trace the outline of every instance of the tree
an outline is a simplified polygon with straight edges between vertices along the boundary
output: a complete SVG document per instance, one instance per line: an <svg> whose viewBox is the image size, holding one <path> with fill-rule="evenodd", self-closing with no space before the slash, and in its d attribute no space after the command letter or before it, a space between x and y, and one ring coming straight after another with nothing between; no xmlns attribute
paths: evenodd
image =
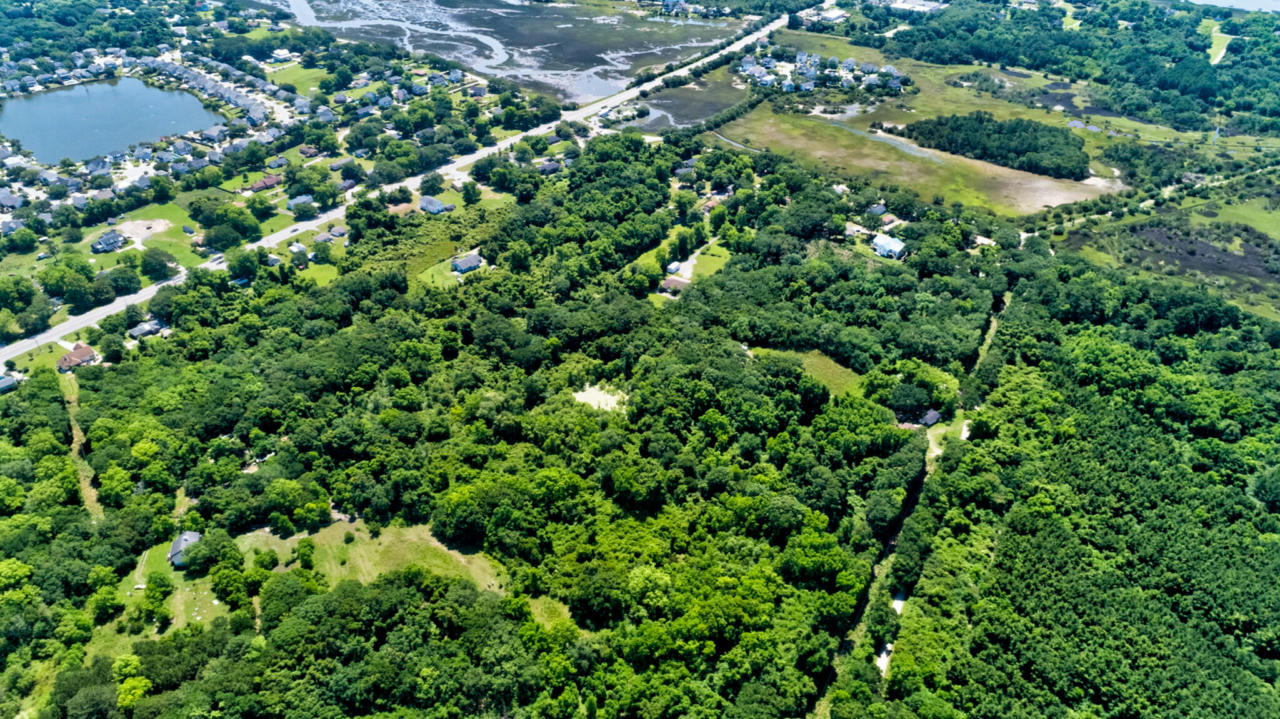
<svg viewBox="0 0 1280 719"><path fill-rule="evenodd" d="M172 254L159 248L151 247L143 251L139 267L142 274L155 282L161 281L177 274L177 260Z"/></svg>
<svg viewBox="0 0 1280 719"><path fill-rule="evenodd" d="M253 194L246 202L246 209L259 221L265 221L276 214L275 208L263 194Z"/></svg>
<svg viewBox="0 0 1280 719"><path fill-rule="evenodd" d="M479 202L481 198L481 191L478 184L474 180L464 184L462 188L462 198L465 205L470 206Z"/></svg>
<svg viewBox="0 0 1280 719"><path fill-rule="evenodd" d="M225 258L229 274L235 279L254 279L258 271L258 258L255 254L236 248L227 251Z"/></svg>
<svg viewBox="0 0 1280 719"><path fill-rule="evenodd" d="M125 347L121 336L113 334L104 337L100 342L99 347L103 355L103 359L108 362L117 363L121 361Z"/></svg>
<svg viewBox="0 0 1280 719"><path fill-rule="evenodd" d="M318 207L313 203L303 202L294 205L293 212L295 219L300 220L305 220L312 219L318 215Z"/></svg>
<svg viewBox="0 0 1280 719"><path fill-rule="evenodd" d="M39 238L32 230L26 227L21 227L9 235L5 243L5 248L8 252L17 253L28 253L34 251Z"/></svg>
<svg viewBox="0 0 1280 719"><path fill-rule="evenodd" d="M421 181L419 189L422 195L436 195L445 189L445 179L440 173L436 172L425 174Z"/></svg>

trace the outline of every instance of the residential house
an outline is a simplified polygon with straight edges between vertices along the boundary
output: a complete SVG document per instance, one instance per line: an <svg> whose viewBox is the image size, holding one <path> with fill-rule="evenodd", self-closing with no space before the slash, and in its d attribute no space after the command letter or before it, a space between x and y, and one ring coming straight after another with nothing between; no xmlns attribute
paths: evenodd
<svg viewBox="0 0 1280 719"><path fill-rule="evenodd" d="M482 263L481 257L476 253L471 253L453 258L451 265L452 271L462 274L472 271L480 267Z"/></svg>
<svg viewBox="0 0 1280 719"><path fill-rule="evenodd" d="M0 376L0 394L7 393L16 390L18 386L18 382L15 378L8 376Z"/></svg>
<svg viewBox="0 0 1280 719"><path fill-rule="evenodd" d="M128 244L128 237L115 230L109 230L91 245L91 252L97 254L114 252L119 250Z"/></svg>
<svg viewBox="0 0 1280 719"><path fill-rule="evenodd" d="M56 366L59 372L67 372L77 367L90 364L96 360L97 356L94 350L90 347L82 343L76 343L71 351L65 354L56 361Z"/></svg>
<svg viewBox="0 0 1280 719"><path fill-rule="evenodd" d="M905 251L905 246L902 241L887 235L881 234L877 234L872 242L872 248L878 256L896 259L901 259Z"/></svg>
<svg viewBox="0 0 1280 719"><path fill-rule="evenodd" d="M184 531L172 543L167 557L169 562L176 568L180 568L186 566L186 559L185 552L193 545L201 539L201 533L192 531Z"/></svg>
<svg viewBox="0 0 1280 719"><path fill-rule="evenodd" d="M127 335L132 339L136 340L140 338L157 334L163 329L164 325L155 319L142 322L127 331Z"/></svg>
<svg viewBox="0 0 1280 719"><path fill-rule="evenodd" d="M303 194L289 199L286 204L288 210L293 210L297 205L309 203L314 204L314 198L309 194Z"/></svg>
<svg viewBox="0 0 1280 719"><path fill-rule="evenodd" d="M423 196L420 201L419 206L422 211L435 215L445 212L445 205L439 200L431 196Z"/></svg>

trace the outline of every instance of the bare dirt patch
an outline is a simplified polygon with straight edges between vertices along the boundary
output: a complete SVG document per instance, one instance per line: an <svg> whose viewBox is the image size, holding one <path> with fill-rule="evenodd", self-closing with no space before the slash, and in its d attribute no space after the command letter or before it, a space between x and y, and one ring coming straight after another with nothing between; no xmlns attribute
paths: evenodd
<svg viewBox="0 0 1280 719"><path fill-rule="evenodd" d="M170 221L162 219L154 219L150 220L133 220L120 223L117 227L118 231L133 240L133 245L141 249L141 243L153 235L169 230L173 226Z"/></svg>

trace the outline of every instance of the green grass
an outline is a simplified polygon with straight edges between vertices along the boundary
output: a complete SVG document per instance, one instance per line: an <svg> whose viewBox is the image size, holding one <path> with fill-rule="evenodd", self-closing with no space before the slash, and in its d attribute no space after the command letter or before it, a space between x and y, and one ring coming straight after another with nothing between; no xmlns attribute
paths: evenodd
<svg viewBox="0 0 1280 719"><path fill-rule="evenodd" d="M456 287L459 283L457 279L452 273L451 266L452 258L449 258L433 265L421 273L417 276L417 280L433 287L445 288Z"/></svg>
<svg viewBox="0 0 1280 719"><path fill-rule="evenodd" d="M940 194L949 201L986 206L997 212L1010 215L1038 211L1046 205L1055 205L1100 196L1101 189L1080 183L1027 173L967 158L930 151L906 151L895 139L870 137L854 123L842 127L824 118L795 114L776 114L768 104L763 104L743 117L721 128L718 132L731 140L791 157L812 168L849 176L866 176L911 187L926 198Z"/></svg>
<svg viewBox="0 0 1280 719"><path fill-rule="evenodd" d="M1217 217L1206 217L1194 212L1188 213L1194 225L1206 225L1214 222L1237 223L1249 226L1276 239L1280 239L1280 211L1266 209L1266 198L1259 197L1237 204L1221 205L1217 211Z"/></svg>
<svg viewBox="0 0 1280 719"><path fill-rule="evenodd" d="M757 348L752 351L758 354L767 353L791 357L799 360L804 370L825 386L833 396L842 396L850 393L861 394L862 380L861 376L817 350L802 353L794 351L763 348Z"/></svg>
<svg viewBox="0 0 1280 719"><path fill-rule="evenodd" d="M1211 45L1206 51L1211 61L1214 62L1222 57L1227 46L1234 37L1220 32L1220 23L1208 18L1201 20L1198 30L1201 34L1208 35L1211 39Z"/></svg>
<svg viewBox="0 0 1280 719"><path fill-rule="evenodd" d="M318 286L324 287L333 282L339 275L337 267L331 264L325 264L311 263L306 269L299 272L299 277L308 278L315 280Z"/></svg>
<svg viewBox="0 0 1280 719"><path fill-rule="evenodd" d="M276 85L291 84L295 86L298 94L305 96L309 96L317 91L322 80L330 76L323 68L304 68L299 63L280 70L268 73L267 78Z"/></svg>
<svg viewBox="0 0 1280 719"><path fill-rule="evenodd" d="M229 192L239 193L265 176L266 171L250 171L237 176L220 184L220 188Z"/></svg>
<svg viewBox="0 0 1280 719"><path fill-rule="evenodd" d="M566 623L577 628L573 621L568 608L565 604L547 596L540 596L529 599L530 609L534 619L544 626L549 628L558 624Z"/></svg>
<svg viewBox="0 0 1280 719"><path fill-rule="evenodd" d="M708 246L700 253L697 261L694 266L693 276L695 280L712 275L722 269L728 262L731 256L730 252L723 244L716 243Z"/></svg>
<svg viewBox="0 0 1280 719"><path fill-rule="evenodd" d="M363 522L359 520L353 523L337 522L310 536L317 543L314 557L315 567L327 577L331 585L347 579L368 582L385 573L411 566L420 566L438 575L468 578L480 588L502 592L505 581L502 566L481 553L466 554L448 548L435 539L425 525L384 528L376 539L371 536ZM249 559L255 550L274 549L284 563L289 557L293 548L304 535L282 539L262 529L236 538L236 543ZM343 537L349 531L355 536L354 541L346 543Z"/></svg>
<svg viewBox="0 0 1280 719"><path fill-rule="evenodd" d="M478 206L488 209L495 209L514 202L514 197L498 193L482 187L482 194ZM447 189L433 196L445 204L455 204L459 209L464 206L461 193L451 189Z"/></svg>
<svg viewBox="0 0 1280 719"><path fill-rule="evenodd" d="M56 361L68 351L56 343L48 343L21 355L14 360L19 371L27 374L41 367L56 369Z"/></svg>
<svg viewBox="0 0 1280 719"><path fill-rule="evenodd" d="M850 125L864 130L874 121L903 124L929 117L983 110L1002 120L1017 118L1036 120L1064 128L1069 117L1043 108L1033 108L987 95L981 95L969 88L948 85L947 81L982 68L969 65L939 65L902 58L887 59L876 49L851 45L844 38L799 31L780 31L777 35L780 44L828 56L849 57L881 64L889 62L910 76L920 93L905 95L896 100L882 104L873 112L854 119ZM1180 132L1167 127L1124 118L1085 117L1086 120L1101 127L1147 140L1199 143L1202 136L1197 132ZM1014 77L995 70L985 70L988 74L1018 89L1038 89L1050 82L1042 73L1031 73L1025 78ZM1102 134L1079 130L1075 133L1084 139L1086 151L1095 157L1108 144L1117 140ZM1071 82L1065 91L1074 94L1076 107L1087 107L1090 83ZM1232 149L1251 155L1258 138L1241 136L1229 140ZM1270 147L1280 146L1274 139L1264 143Z"/></svg>
<svg viewBox="0 0 1280 719"><path fill-rule="evenodd" d="M261 231L264 236L272 234L288 227L295 223L293 216L283 212L279 212L260 224Z"/></svg>

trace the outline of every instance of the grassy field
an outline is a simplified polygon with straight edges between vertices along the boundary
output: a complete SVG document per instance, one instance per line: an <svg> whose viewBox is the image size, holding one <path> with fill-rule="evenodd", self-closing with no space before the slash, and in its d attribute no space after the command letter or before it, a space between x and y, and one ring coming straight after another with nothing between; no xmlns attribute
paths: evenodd
<svg viewBox="0 0 1280 719"><path fill-rule="evenodd" d="M730 140L792 157L809 166L850 176L869 175L879 180L898 183L916 190L926 199L936 194L949 200L984 206L1005 214L1034 212L1045 207L1096 197L1103 194L1103 188L1078 182L1056 179L1010 169L971 159L916 147L890 136L874 135L851 124L841 125L817 116L775 113L769 105L763 104L743 117L721 128L719 132Z"/></svg>
<svg viewBox="0 0 1280 719"><path fill-rule="evenodd" d="M319 88L320 81L330 75L322 68L304 68L298 63L283 69L268 73L268 79L276 85L289 84L294 85L298 94L308 96L316 92Z"/></svg>
<svg viewBox="0 0 1280 719"><path fill-rule="evenodd" d="M52 250L60 252L76 252L88 258L95 270L107 270L121 263L122 253L92 254L90 247L95 240L112 228L104 223L83 229L83 240L69 244L61 242L56 236L46 243L40 243L31 253L7 253L0 261L0 274L33 276L52 263L52 259L36 260L38 254ZM184 267L192 267L204 261L191 250L190 240L182 231L182 226L196 224L182 208L172 202L161 205L148 205L122 215L115 227L131 222L142 222L158 220L169 222L170 228L155 232L143 240L143 247L157 247L170 252ZM144 285L151 283L144 278Z"/></svg>
<svg viewBox="0 0 1280 719"><path fill-rule="evenodd" d="M1206 225L1212 222L1237 223L1249 226L1276 239L1280 239L1280 210L1267 210L1266 205L1267 199L1258 197L1239 204L1220 205L1216 211L1217 217L1210 217L1194 212L1189 214L1192 223L1198 225Z"/></svg>
<svg viewBox="0 0 1280 719"><path fill-rule="evenodd" d="M333 282L339 275L337 267L331 264L319 264L313 263L299 273L299 277L312 279L316 281L317 285L323 287Z"/></svg>
<svg viewBox="0 0 1280 719"><path fill-rule="evenodd" d="M835 396L841 396L851 393L860 394L863 380L858 374L841 365L821 352L816 350L802 353L794 351L763 348L756 348L752 351L758 354L770 353L798 359L806 372L823 384Z"/></svg>
<svg viewBox="0 0 1280 719"><path fill-rule="evenodd" d="M21 355L13 361L20 372L26 374L42 367L54 369L57 361L67 350L56 343L51 342Z"/></svg>
<svg viewBox="0 0 1280 719"><path fill-rule="evenodd" d="M698 279L712 275L722 269L728 262L731 257L730 251L720 243L708 245L700 254L693 270L693 279Z"/></svg>
<svg viewBox="0 0 1280 719"><path fill-rule="evenodd" d="M1217 64L1224 56L1227 46L1234 37L1220 32L1220 23L1211 19L1206 18L1201 21L1198 29L1200 33L1210 36L1212 44L1206 51L1209 56L1211 64Z"/></svg>
<svg viewBox="0 0 1280 719"><path fill-rule="evenodd" d="M1141 139L1197 144L1204 141L1200 133L1186 133L1125 118L1090 115L1089 83L1056 81L1031 73L1006 72L969 65L936 65L899 57L890 62L911 77L917 90L876 106L837 116L798 114L776 115L768 103L718 131L731 141L792 156L803 162L850 175L867 175L913 187L926 197L937 193L949 200L984 205L1006 214L1023 213L1120 189L1112 169L1100 161L1101 150L1128 135ZM872 122L900 125L931 117L983 110L1000 119L1023 118L1063 128L1073 117L1065 112L1015 103L959 85L958 77L978 70L1012 89L1054 94L1053 104L1076 107L1085 122L1102 128L1102 132L1075 131L1084 141L1096 177L1084 183L1058 180L919 148L901 139L869 132ZM810 52L883 64L889 61L878 50L849 44L845 38L798 31L781 31L776 35L780 44ZM1222 140L1241 155L1255 152L1256 137L1236 137Z"/></svg>
<svg viewBox="0 0 1280 719"><path fill-rule="evenodd" d="M422 282L431 286L442 288L456 287L459 284L457 278L452 274L451 263L453 258L448 258L431 266L417 276L418 281Z"/></svg>
<svg viewBox="0 0 1280 719"><path fill-rule="evenodd" d="M332 585L349 578L366 583L375 579L381 574L414 565L422 567L438 575L468 578L480 588L502 592L505 580L502 566L481 553L466 554L447 548L436 539L425 525L384 528L376 538L372 537L362 520L353 523L337 522L310 536L316 543L315 568L324 573ZM283 540L263 529L237 537L236 543L249 558L256 550L274 549L284 563L303 534ZM349 544L343 540L348 531L355 537Z"/></svg>

